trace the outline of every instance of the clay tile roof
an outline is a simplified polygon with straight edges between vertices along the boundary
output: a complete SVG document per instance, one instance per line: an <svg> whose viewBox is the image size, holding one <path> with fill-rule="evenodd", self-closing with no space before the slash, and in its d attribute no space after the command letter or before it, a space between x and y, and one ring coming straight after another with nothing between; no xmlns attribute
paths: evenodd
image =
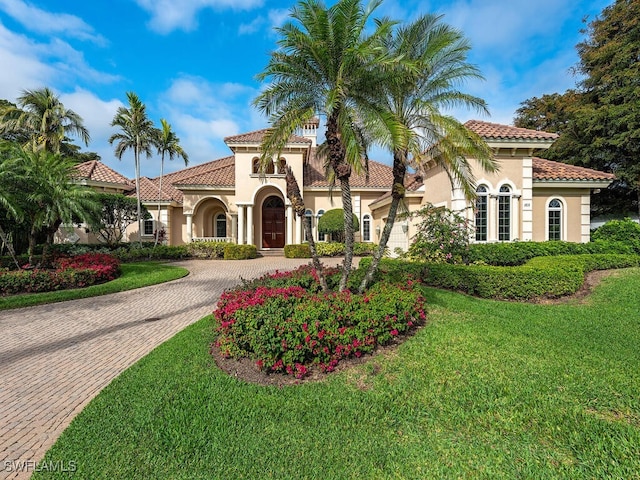
<svg viewBox="0 0 640 480"><path fill-rule="evenodd" d="M415 174L407 174L405 180L405 187L407 191L416 191L423 186L423 179L422 175L414 173ZM378 203L386 199L391 197L391 191L387 191L368 205L373 205Z"/></svg>
<svg viewBox="0 0 640 480"><path fill-rule="evenodd" d="M202 185L224 187L233 187L235 184L235 158L230 156L175 173L171 180L172 185Z"/></svg>
<svg viewBox="0 0 640 480"><path fill-rule="evenodd" d="M86 161L75 166L77 173L76 178L81 179L99 182L118 184L133 186L132 182L128 179L103 163L96 160Z"/></svg>
<svg viewBox="0 0 640 480"><path fill-rule="evenodd" d="M164 201L173 201L182 202L182 192L176 189L163 178L162 193L163 194L159 195L159 178L154 179L150 179L146 177L140 177L140 195L142 201L155 202L159 200ZM135 195L134 191L129 195Z"/></svg>
<svg viewBox="0 0 640 480"><path fill-rule="evenodd" d="M263 129L255 131L246 133L233 136L229 136L224 138L224 142L228 144L231 143L238 143L257 144L261 143L265 133L269 130L267 129ZM312 142L310 139L296 135L292 135L290 138L289 143L300 144L311 144Z"/></svg>
<svg viewBox="0 0 640 480"><path fill-rule="evenodd" d="M391 167L374 161L369 161L369 180L367 181L365 174L357 174L352 172L350 179L350 187L375 188L390 188L393 180L393 176ZM312 148L308 160L304 167L304 187L328 187L329 183L325 177L323 161L317 158L315 148Z"/></svg>
<svg viewBox="0 0 640 480"><path fill-rule="evenodd" d="M559 181L611 181L615 179L615 175L613 174L582 167L562 163L540 158L533 158L533 180L544 181L544 180Z"/></svg>
<svg viewBox="0 0 640 480"><path fill-rule="evenodd" d="M498 124L476 120L470 120L465 123L466 127L484 138L495 139L530 140L554 140L558 138L558 134L541 131Z"/></svg>

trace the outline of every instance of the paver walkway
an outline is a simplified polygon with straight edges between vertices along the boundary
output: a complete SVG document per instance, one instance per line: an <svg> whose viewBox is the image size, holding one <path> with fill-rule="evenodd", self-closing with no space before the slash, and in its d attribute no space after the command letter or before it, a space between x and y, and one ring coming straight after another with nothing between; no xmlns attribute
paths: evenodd
<svg viewBox="0 0 640 480"><path fill-rule="evenodd" d="M189 269L191 273L185 278L160 285L104 296L0 312L0 478L28 478L45 453L83 407L120 373L167 339L212 311L223 290L239 283L240 277L249 279L271 271L292 269L309 261L274 257L266 257L247 261L209 261L193 260L175 263ZM58 468L71 466L60 464Z"/></svg>

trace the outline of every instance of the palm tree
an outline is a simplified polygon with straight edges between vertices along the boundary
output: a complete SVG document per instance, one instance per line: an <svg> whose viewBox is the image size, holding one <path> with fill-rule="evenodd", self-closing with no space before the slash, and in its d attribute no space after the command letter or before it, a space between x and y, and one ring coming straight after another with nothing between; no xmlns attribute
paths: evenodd
<svg viewBox="0 0 640 480"><path fill-rule="evenodd" d="M10 161L7 161L10 157L12 150L17 147L8 142L1 142L0 147L0 212L5 213L13 220L17 222L21 221L22 215L17 199L16 179L15 178L17 173ZM12 242L0 223L0 239L7 248L10 255L15 265L19 270L20 266L16 257Z"/></svg>
<svg viewBox="0 0 640 480"><path fill-rule="evenodd" d="M121 132L113 134L109 139L110 144L117 142L115 149L115 155L121 160L123 155L127 150L132 149L134 153L135 170L136 180L135 186L136 190L139 240L140 246L142 246L142 227L141 223L142 217L141 211L140 186L140 154L145 153L148 159L152 153L152 148L155 144L155 139L153 123L147 116L145 104L141 102L137 95L133 92L127 92L127 96L129 104L129 109L123 106L119 107L111 123L112 126L121 128Z"/></svg>
<svg viewBox="0 0 640 480"><path fill-rule="evenodd" d="M391 31L392 22L379 20L372 28L372 34L367 32L372 13L380 4L382 0L374 0L364 9L359 0L340 0L328 9L320 0L303 0L290 11L293 20L276 30L280 34L279 49L272 53L268 65L258 76L259 81L269 79L272 83L253 101L258 109L270 117L271 126L262 143L262 165L282 149L292 134L317 114L326 117L326 140L327 164L340 186L345 219L345 255L339 289L345 290L352 263L354 236L352 220L352 204L349 180L352 170L359 172L365 170L365 148L356 127L362 123L360 119L370 115L385 115L374 108L378 105L373 101L378 95L377 70L393 62L380 46L380 41Z"/></svg>
<svg viewBox="0 0 640 480"><path fill-rule="evenodd" d="M11 154L2 164L13 172L13 183L24 193L17 201L17 205L29 228L29 263L33 265L35 249L38 235L43 233L47 236L42 256L42 263L47 264L49 251L55 233L62 223L90 222L100 207L95 200L93 190L73 182L73 176L76 172L73 159L41 149L36 151L17 147L11 150Z"/></svg>
<svg viewBox="0 0 640 480"><path fill-rule="evenodd" d="M392 200L386 224L381 235L379 246L375 253L368 271L360 284L359 291L363 292L371 282L387 245L400 203L404 197L404 184L407 167L410 162L417 167L429 160L443 166L453 183L461 188L468 199L475 197L475 183L469 158L475 158L485 172L497 171L497 166L489 148L483 140L450 115L443 114L441 110L453 107L471 108L483 113L488 113L486 105L482 99L462 92L458 87L468 79L483 78L477 68L466 61L470 47L460 31L440 22L442 16L424 15L409 25L398 28L394 34L387 37L385 44L389 55L403 58L393 75L387 75L383 81L386 92L383 98L386 109L404 125L407 137L403 138L394 132L385 131L386 126L378 124L371 129L373 137L387 147L393 154L393 183L391 189Z"/></svg>
<svg viewBox="0 0 640 480"><path fill-rule="evenodd" d="M77 135L86 146L90 142L90 136L88 130L84 127L82 118L72 110L66 109L51 89L46 87L40 89L23 91L21 96L17 99L18 105L4 105L0 114L0 134L18 139L22 139L34 149L42 149L59 154L68 139L68 135Z"/></svg>
<svg viewBox="0 0 640 480"><path fill-rule="evenodd" d="M161 155L161 169L159 181L158 200L158 222L160 218L160 203L162 196L162 190L163 174L165 155L168 155L169 160L173 160L175 157L179 157L183 158L186 167L188 164L188 155L183 149L180 144L180 140L172 129L170 124L165 119L161 119L161 129L155 131L157 136L155 141L158 153ZM159 229L156 229L154 247L157 245L159 236Z"/></svg>

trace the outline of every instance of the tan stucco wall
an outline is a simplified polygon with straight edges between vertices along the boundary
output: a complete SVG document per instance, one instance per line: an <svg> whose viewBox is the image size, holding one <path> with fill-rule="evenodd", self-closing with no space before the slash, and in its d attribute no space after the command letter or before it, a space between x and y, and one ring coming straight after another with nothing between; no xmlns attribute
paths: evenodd
<svg viewBox="0 0 640 480"><path fill-rule="evenodd" d="M563 221L562 234L562 240L573 242L585 242L589 240L589 197L590 193L589 189L566 189L534 188L533 195L533 241L548 241L547 212L547 206L550 201L555 198L559 199L563 206L562 217Z"/></svg>

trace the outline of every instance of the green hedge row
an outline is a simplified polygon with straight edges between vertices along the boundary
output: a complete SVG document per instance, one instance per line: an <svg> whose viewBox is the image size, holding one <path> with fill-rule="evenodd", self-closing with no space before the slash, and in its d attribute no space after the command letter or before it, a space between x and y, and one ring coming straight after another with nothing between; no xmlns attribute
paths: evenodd
<svg viewBox="0 0 640 480"><path fill-rule="evenodd" d="M334 242L319 242L315 244L319 256L324 257L331 257L344 255L344 243ZM311 256L309 245L305 243L303 244L299 244L285 245L284 249L285 257L288 258L310 258ZM354 255L359 256L372 256L377 246L376 244L367 242L356 242L354 245Z"/></svg>
<svg viewBox="0 0 640 480"><path fill-rule="evenodd" d="M609 254L640 255L640 242L630 241L626 242L602 240L599 240L587 243L578 243L558 241L532 242L491 243L487 244L473 244L469 246L468 259L470 263L482 262L496 266L515 266L522 265L529 260L536 257L547 256L593 254Z"/></svg>
<svg viewBox="0 0 640 480"><path fill-rule="evenodd" d="M608 254L583 255L564 255L552 257L536 257L524 265L500 267L487 265L461 265L409 262L393 259L383 259L378 276L386 281L397 281L407 275L419 278L426 284L430 286L463 292L483 298L514 300L529 300L542 297L553 298L574 293L583 285L585 273L595 270L640 266L640 255ZM371 259L364 258L360 263L361 268L367 268Z"/></svg>

